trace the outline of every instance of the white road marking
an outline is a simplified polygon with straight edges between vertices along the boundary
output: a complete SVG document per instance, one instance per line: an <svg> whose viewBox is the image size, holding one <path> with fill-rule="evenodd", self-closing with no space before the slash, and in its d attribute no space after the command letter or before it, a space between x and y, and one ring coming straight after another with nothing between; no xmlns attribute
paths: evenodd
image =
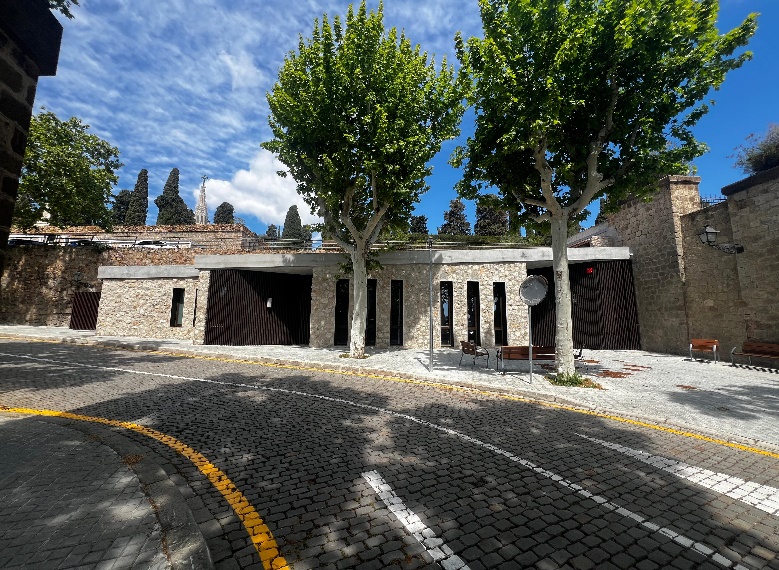
<svg viewBox="0 0 779 570"><path fill-rule="evenodd" d="M0 356L7 356L54 364L60 364L113 371L117 371L198 382L231 387L236 387L308 397L335 403L339 403L404 419L456 437L462 440L493 452L525 467L598 504L603 508L617 513L633 520L653 532L657 532L668 537L685 548L692 549L706 556L722 566L736 570L750 570L744 566L733 562L716 553L711 547L688 538L667 527L662 527L648 520L642 516L616 504L601 496L593 494L577 484L567 480L561 476L498 447L452 429L410 415L398 413L391 410L343 399L280 388L262 386L251 384L236 383L131 370L40 358L31 356L0 353Z"/></svg>
<svg viewBox="0 0 779 570"><path fill-rule="evenodd" d="M434 532L422 522L418 515L411 511L378 472L374 470L362 474L363 478L367 481L387 507L398 519L412 536L418 540L435 562L439 563L445 570L470 570L466 563L445 544L441 538L436 537Z"/></svg>
<svg viewBox="0 0 779 570"><path fill-rule="evenodd" d="M652 455L647 452L627 447L581 434L576 434L583 438L624 454L681 478L743 502L772 515L779 515L779 489L744 480L737 477L712 471L660 456Z"/></svg>

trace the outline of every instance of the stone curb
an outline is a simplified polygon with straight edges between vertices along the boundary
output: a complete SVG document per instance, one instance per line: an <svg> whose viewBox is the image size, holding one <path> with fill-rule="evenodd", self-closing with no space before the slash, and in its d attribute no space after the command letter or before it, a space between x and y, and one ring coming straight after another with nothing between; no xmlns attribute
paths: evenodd
<svg viewBox="0 0 779 570"><path fill-rule="evenodd" d="M440 384L444 389L449 386L481 392L487 392L521 397L532 402L561 405L593 413L616 416L626 419L665 427L713 439L723 440L737 445L754 446L773 453L779 453L779 445L752 438L726 433L706 430L675 422L669 418L659 418L628 413L600 406L589 405L569 398L512 388L502 387L498 388L477 383L448 381L442 378L425 378L412 374L344 364L324 363L313 361L285 360L253 356L238 357L226 352L203 353L178 346L175 350L167 350L152 343L75 337L63 337L55 340L64 343L101 346L101 347L165 353L172 355L219 358L282 366L307 368L322 371L328 371L412 380L434 384ZM52 341L50 337L33 337L29 335L16 335L12 333L4 333L19 338L39 338Z"/></svg>
<svg viewBox="0 0 779 570"><path fill-rule="evenodd" d="M149 449L135 443L125 436L108 427L62 418L45 418L48 420L97 438L99 442L110 448L122 459L130 457L142 458L136 463L125 461L129 468L137 476L143 491L149 500L161 527L166 546L166 551L172 570L190 570L194 568L205 570L214 570L214 565L206 541L184 497L159 464L155 461L157 454Z"/></svg>

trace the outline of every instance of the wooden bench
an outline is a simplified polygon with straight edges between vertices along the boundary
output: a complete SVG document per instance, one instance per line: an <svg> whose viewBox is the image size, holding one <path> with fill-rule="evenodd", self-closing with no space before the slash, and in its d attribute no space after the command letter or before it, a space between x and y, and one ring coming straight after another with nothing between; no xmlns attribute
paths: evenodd
<svg viewBox="0 0 779 570"><path fill-rule="evenodd" d="M740 352L736 351L737 347L734 347L731 352L731 361L733 366L735 366L734 356L745 356L748 358L750 366L752 363L752 357L771 359L779 359L779 344L775 343L753 342L744 342Z"/></svg>
<svg viewBox="0 0 779 570"><path fill-rule="evenodd" d="M496 370L501 370L505 375L505 360L529 360L530 355L529 346L503 346L498 348L496 360ZM555 346L533 346L533 361L545 360L548 361L555 361Z"/></svg>
<svg viewBox="0 0 779 570"><path fill-rule="evenodd" d="M468 341L461 341L461 357L458 366L461 365L463 357L466 355L472 356L474 366L478 357L486 357L487 361L485 366L489 368L489 352L485 349L475 344Z"/></svg>
<svg viewBox="0 0 779 570"><path fill-rule="evenodd" d="M719 341L715 339L692 339L689 345L690 360L694 360L693 355L693 351L713 352L715 364L718 360L719 348Z"/></svg>

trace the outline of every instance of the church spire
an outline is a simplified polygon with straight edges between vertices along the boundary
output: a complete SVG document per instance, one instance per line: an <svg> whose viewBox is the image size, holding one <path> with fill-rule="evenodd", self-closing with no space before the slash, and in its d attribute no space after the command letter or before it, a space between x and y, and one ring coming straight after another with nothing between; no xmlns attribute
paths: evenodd
<svg viewBox="0 0 779 570"><path fill-rule="evenodd" d="M203 180L197 205L195 211L195 221L197 225L208 225L208 215L206 201L206 194L205 183L208 178L205 174L202 178Z"/></svg>

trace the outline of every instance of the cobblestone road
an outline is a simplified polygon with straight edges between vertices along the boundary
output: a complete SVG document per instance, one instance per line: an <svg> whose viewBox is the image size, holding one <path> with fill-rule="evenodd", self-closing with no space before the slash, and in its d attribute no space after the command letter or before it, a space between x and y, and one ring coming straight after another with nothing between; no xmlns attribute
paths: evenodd
<svg viewBox="0 0 779 570"><path fill-rule="evenodd" d="M220 490L193 461L163 442L129 429L124 435L159 461L187 501L205 537L217 568L267 568L285 563L297 570L312 568L598 568L779 568L779 458L539 404L389 380L306 372L255 365L23 341L1 341L0 346L0 406L60 410L82 415L138 424L174 438L206 458L232 482L249 505ZM254 509L264 525L246 524L246 511ZM259 558L271 540L279 555ZM44 420L12 416L26 425Z"/></svg>

